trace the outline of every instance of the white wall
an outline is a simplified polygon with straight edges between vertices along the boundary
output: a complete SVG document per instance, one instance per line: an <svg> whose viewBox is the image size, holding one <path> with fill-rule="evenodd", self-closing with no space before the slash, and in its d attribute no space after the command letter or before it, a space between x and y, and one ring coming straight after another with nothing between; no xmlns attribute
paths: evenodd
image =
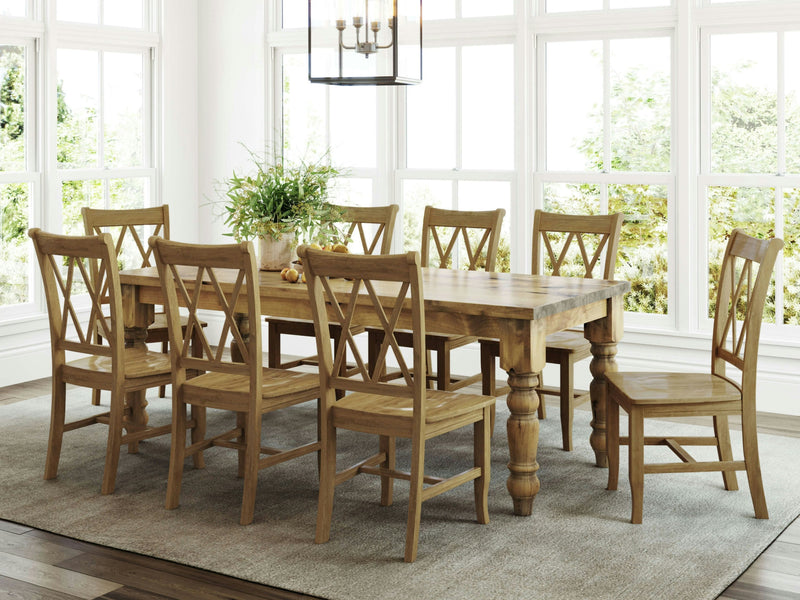
<svg viewBox="0 0 800 600"><path fill-rule="evenodd" d="M176 240L197 241L199 223L197 207L198 199L198 159L199 153L198 128L198 4L195 0L169 0L163 3L162 70L162 90L163 110L161 117L163 178L161 184L162 203L170 205L171 227L171 237Z"/></svg>
<svg viewBox="0 0 800 600"><path fill-rule="evenodd" d="M198 51L199 167L199 239L206 244L232 240L222 237L225 227L222 219L218 217L220 209L209 204L218 198L217 183L248 164L249 154L243 145L255 151L260 151L264 148L265 116L265 33L264 0L235 0L235 11L230 0L203 0L199 3L198 18L198 36L201 41Z"/></svg>

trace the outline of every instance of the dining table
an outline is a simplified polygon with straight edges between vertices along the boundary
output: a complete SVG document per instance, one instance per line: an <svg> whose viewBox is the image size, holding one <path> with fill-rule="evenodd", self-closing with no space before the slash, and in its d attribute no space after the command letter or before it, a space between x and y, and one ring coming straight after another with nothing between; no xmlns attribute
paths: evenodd
<svg viewBox="0 0 800 600"><path fill-rule="evenodd" d="M429 268L422 268L426 328L430 332L467 335L499 340L501 368L508 373L509 392L506 401L510 412L507 422L509 460L507 485L515 515L530 516L539 489L537 453L539 438L538 408L540 400L536 388L545 365L546 335L566 329L582 327L586 339L591 343L590 386L592 417L589 438L597 466L607 467L606 434L606 412L607 392L604 374L616 370L617 344L623 333L623 296L630 288L629 282L593 279ZM148 326L154 320L154 306L166 304L156 267L120 271L126 344L130 347L144 347ZM259 271L261 313L266 316L312 319L311 306L306 284L284 281L278 272ZM143 392L133 392L126 398L130 411L125 427L132 431L147 425L147 403ZM214 299L200 296L199 307L214 309ZM401 314L399 326L411 327L410 310ZM243 334L256 324L247 323L240 318ZM386 306L391 306L395 299L386 294ZM233 285L233 275L230 282L222 280L222 285ZM186 273L187 283L193 279L193 274ZM376 325L380 323L364 321L363 325Z"/></svg>

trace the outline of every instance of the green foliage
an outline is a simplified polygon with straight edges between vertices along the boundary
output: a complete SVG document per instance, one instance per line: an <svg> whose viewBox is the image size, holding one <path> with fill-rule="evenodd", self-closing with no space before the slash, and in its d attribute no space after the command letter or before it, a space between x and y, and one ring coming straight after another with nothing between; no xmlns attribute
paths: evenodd
<svg viewBox="0 0 800 600"><path fill-rule="evenodd" d="M327 243L339 233L330 224L342 218L340 212L327 201L331 181L341 173L336 168L326 163L327 155L315 162L291 164L276 156L269 160L249 150L256 172L242 176L235 174L223 181L221 193L224 199L225 222L231 229L229 235L240 241L268 235L275 239L286 233L294 233L301 241Z"/></svg>

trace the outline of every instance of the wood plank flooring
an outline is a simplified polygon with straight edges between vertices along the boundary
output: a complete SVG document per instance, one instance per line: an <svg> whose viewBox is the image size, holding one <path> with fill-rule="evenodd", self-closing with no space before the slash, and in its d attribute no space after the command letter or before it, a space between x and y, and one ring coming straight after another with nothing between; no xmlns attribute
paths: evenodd
<svg viewBox="0 0 800 600"><path fill-rule="evenodd" d="M9 522L0 520L0 599L47 600L297 600L314 597L253 583L166 561L83 542ZM800 519L797 519L717 600L800 600ZM50 379L46 379L0 388L0 405L13 403L50 393ZM800 438L800 417L759 414L759 431Z"/></svg>

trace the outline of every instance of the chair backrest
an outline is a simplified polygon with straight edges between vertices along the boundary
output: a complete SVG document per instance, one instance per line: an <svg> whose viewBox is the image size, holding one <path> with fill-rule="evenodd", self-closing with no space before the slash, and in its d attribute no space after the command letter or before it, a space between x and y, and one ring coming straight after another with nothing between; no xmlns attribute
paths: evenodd
<svg viewBox="0 0 800 600"><path fill-rule="evenodd" d="M153 266L151 259L152 249L146 245L145 240L148 235L160 236L165 239L170 239L169 212L167 204L162 206L139 209L94 209L84 206L81 211L86 235L96 235L107 231L114 236L116 253L118 257L125 251L134 255L125 257L133 261L140 261L127 264L122 268L140 268ZM144 228L151 228L148 234ZM132 249L138 250L138 256Z"/></svg>
<svg viewBox="0 0 800 600"><path fill-rule="evenodd" d="M453 268L453 252L460 238L463 242L468 270L476 270L482 267L486 272L494 272L501 232L501 228L505 210L499 209L488 211L463 211L440 209L426 205L423 218L421 248L421 262L424 267L431 266L430 246L433 241L440 268ZM477 234L478 239L472 239L470 233Z"/></svg>
<svg viewBox="0 0 800 600"><path fill-rule="evenodd" d="M746 408L755 409L755 388L759 339L764 307L776 258L783 245L783 241L777 238L766 240L752 237L737 229L733 229L723 256L717 293L712 344L712 373L725 376L725 364L730 364L741 371L743 396Z"/></svg>
<svg viewBox="0 0 800 600"><path fill-rule="evenodd" d="M537 275L541 273L543 259L549 259L550 274L556 276L580 276L586 278L599 277L603 279L613 279L617 256L620 234L625 214L619 213L608 215L572 215L546 212L536 209L534 216L532 248L532 274ZM602 273L596 273L595 269L599 264L603 265Z"/></svg>
<svg viewBox="0 0 800 600"><path fill-rule="evenodd" d="M425 341L425 326L419 253L415 252L395 255L367 256L341 254L319 251L300 245L297 253L303 260L315 324L322 392L327 406L335 401L335 390L372 393L390 396L413 397L415 411L419 411L424 424L425 377L412 377L394 334L399 325L413 332L413 372L424 373ZM384 337L372 375L355 342L353 330L360 324L382 329ZM402 377L387 383L379 381L388 356L392 356L398 363ZM331 346L330 322L342 325L335 357ZM356 365L355 374L340 376L348 353ZM411 308L411 318L401 310Z"/></svg>
<svg viewBox="0 0 800 600"><path fill-rule="evenodd" d="M166 306L169 332L170 350L173 373L181 383L187 369L243 375L251 377L251 389L260 392L262 377L261 327L253 327L248 334L236 319L236 313L246 314L250 323L258 323L260 319L260 298L255 253L251 242L220 245L205 245L174 242L153 235L149 240L158 269L161 283L167 301ZM219 337L210 342L207 335L212 335L211 328L201 328L198 312L201 298L223 314L223 322ZM233 340L241 356L242 362L235 361L225 353L229 339ZM180 325L180 306L189 312L185 328ZM198 343L192 347L193 340Z"/></svg>
<svg viewBox="0 0 800 600"><path fill-rule="evenodd" d="M342 215L339 223L344 227L340 227L341 239L350 240L353 245L357 239L360 244L356 244L358 253L368 255L377 254L386 254L390 252L394 228L399 207L395 203L387 206L369 207L338 206L334 209Z"/></svg>
<svg viewBox="0 0 800 600"><path fill-rule="evenodd" d="M124 333L119 278L114 247L111 236L107 233L95 236L70 236L47 233L37 228L28 231L34 245L43 282L48 313L54 365L63 364L66 351L111 357L113 370L124 378L121 359L124 351ZM82 315L86 314L84 306L75 306L75 296L88 297L89 303L88 317L82 321ZM104 319L103 305L110 307L110 319ZM102 334L102 341L96 341L94 333L98 327ZM91 274L92 264L96 270L95 274Z"/></svg>

